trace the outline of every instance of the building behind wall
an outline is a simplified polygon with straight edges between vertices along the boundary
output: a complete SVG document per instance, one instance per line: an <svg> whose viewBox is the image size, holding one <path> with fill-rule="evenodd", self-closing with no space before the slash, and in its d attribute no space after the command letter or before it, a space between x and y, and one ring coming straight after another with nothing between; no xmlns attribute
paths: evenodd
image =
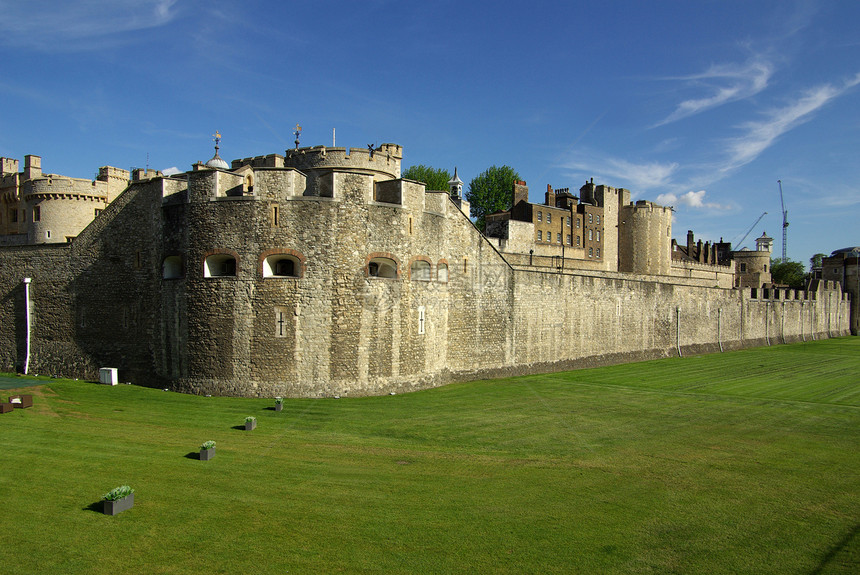
<svg viewBox="0 0 860 575"><path fill-rule="evenodd" d="M822 259L821 278L826 281L835 281L840 283L843 290L849 294L852 300L851 317L851 333L855 335L860 334L860 309L856 304L860 299L860 246L853 246L833 251L830 256Z"/></svg>

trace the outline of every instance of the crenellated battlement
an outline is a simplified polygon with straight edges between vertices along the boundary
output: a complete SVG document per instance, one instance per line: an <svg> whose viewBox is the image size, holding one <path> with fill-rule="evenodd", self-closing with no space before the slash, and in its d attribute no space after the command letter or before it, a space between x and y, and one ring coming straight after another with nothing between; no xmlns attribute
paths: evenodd
<svg viewBox="0 0 860 575"><path fill-rule="evenodd" d="M95 196L106 197L108 190L108 182L104 181L73 178L48 174L41 178L25 181L22 186L23 197L28 198L34 196Z"/></svg>
<svg viewBox="0 0 860 575"><path fill-rule="evenodd" d="M643 212L647 213L664 214L671 214L673 210L671 207L663 206L647 200L639 200L634 203L632 202L625 207L635 215Z"/></svg>
<svg viewBox="0 0 860 575"><path fill-rule="evenodd" d="M286 151L284 159L285 167L292 167L303 171L330 168L351 168L367 170L383 173L393 178L400 178L401 172L402 146L395 144L386 143L375 149L365 148L328 148L324 146L319 146Z"/></svg>
<svg viewBox="0 0 860 575"><path fill-rule="evenodd" d="M278 154L270 154L258 156L235 160L231 161L231 169L235 170L247 165L256 168L284 168L284 157Z"/></svg>
<svg viewBox="0 0 860 575"><path fill-rule="evenodd" d="M18 173L19 167L19 160L15 159L2 157L0 160L0 175L14 174Z"/></svg>
<svg viewBox="0 0 860 575"><path fill-rule="evenodd" d="M127 183L130 178L130 172L127 170L110 166L103 166L99 168L97 180L102 181L108 181L111 179L116 179L121 180Z"/></svg>

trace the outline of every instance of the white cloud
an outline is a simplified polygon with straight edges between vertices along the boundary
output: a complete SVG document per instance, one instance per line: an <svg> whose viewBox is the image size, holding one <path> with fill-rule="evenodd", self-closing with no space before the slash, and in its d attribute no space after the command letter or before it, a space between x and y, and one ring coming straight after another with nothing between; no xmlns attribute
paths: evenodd
<svg viewBox="0 0 860 575"><path fill-rule="evenodd" d="M110 2L84 1L56 2L45 0L32 0L27 2L0 0L0 10L5 15L0 21L0 43L23 46L50 51L74 49L78 50L95 48L100 45L88 41L118 36L131 31L158 27L167 24L175 18L177 13L174 7L178 0L114 0Z"/></svg>
<svg viewBox="0 0 860 575"><path fill-rule="evenodd" d="M655 200L659 204L673 206L685 206L696 209L719 210L731 210L733 206L710 202L705 202L706 190L701 190L696 192L690 191L680 195L669 193L659 194Z"/></svg>
<svg viewBox="0 0 860 575"><path fill-rule="evenodd" d="M563 167L577 172L577 175L590 175L601 181L621 182L636 192L658 187L665 187L678 168L678 163L663 163L657 162L635 163L624 159L608 157L600 158L588 158L580 157L564 163Z"/></svg>
<svg viewBox="0 0 860 575"><path fill-rule="evenodd" d="M174 166L161 171L164 176L168 176L182 173L181 169L180 171L176 166Z"/></svg>
<svg viewBox="0 0 860 575"><path fill-rule="evenodd" d="M689 99L681 102L669 116L655 126L665 125L727 103L751 97L765 89L772 74L772 66L766 62L755 60L742 65L731 64L714 66L702 73L683 77L677 79L698 86L704 85L707 96L695 99Z"/></svg>
<svg viewBox="0 0 860 575"><path fill-rule="evenodd" d="M740 126L745 131L743 135L729 141L727 148L727 160L721 171L725 172L733 170L751 162L774 143L779 136L811 119L812 114L856 85L860 84L860 72L840 86L827 84L807 91L794 101L780 108L774 108L766 111L764 120L746 123Z"/></svg>

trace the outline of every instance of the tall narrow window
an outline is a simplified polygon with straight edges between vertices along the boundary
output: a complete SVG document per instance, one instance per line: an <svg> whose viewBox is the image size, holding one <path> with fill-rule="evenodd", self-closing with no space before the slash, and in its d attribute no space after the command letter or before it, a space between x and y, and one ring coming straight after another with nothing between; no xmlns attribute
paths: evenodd
<svg viewBox="0 0 860 575"><path fill-rule="evenodd" d="M547 213L546 222L547 224L551 223L551 213Z"/></svg>
<svg viewBox="0 0 860 575"><path fill-rule="evenodd" d="M35 206L33 209L33 221L36 222L40 221L41 217L41 211L40 206Z"/></svg>
<svg viewBox="0 0 860 575"><path fill-rule="evenodd" d="M537 221L542 221L542 213L543 212L539 211L537 213Z"/></svg>
<svg viewBox="0 0 860 575"><path fill-rule="evenodd" d="M275 227L279 226L279 206L273 206L272 211L272 222L273 227Z"/></svg>
<svg viewBox="0 0 860 575"><path fill-rule="evenodd" d="M275 307L275 312L274 316L275 322L274 326L275 330L275 337L280 338L287 337L289 324L289 316L287 308Z"/></svg>
<svg viewBox="0 0 860 575"><path fill-rule="evenodd" d="M418 306L418 334L425 334L425 306Z"/></svg>
<svg viewBox="0 0 860 575"><path fill-rule="evenodd" d="M562 240L561 239L561 233L557 233L557 243L559 243L560 244Z"/></svg>
<svg viewBox="0 0 860 575"><path fill-rule="evenodd" d="M542 241L542 231L540 230L536 233L538 234L537 239L538 241Z"/></svg>
<svg viewBox="0 0 860 575"><path fill-rule="evenodd" d="M588 232L588 237L589 241L593 240L593 230L589 229Z"/></svg>

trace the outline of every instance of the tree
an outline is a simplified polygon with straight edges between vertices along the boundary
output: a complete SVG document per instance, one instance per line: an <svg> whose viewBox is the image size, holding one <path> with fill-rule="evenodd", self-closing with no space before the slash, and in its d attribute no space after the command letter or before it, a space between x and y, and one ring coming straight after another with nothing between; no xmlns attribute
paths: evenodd
<svg viewBox="0 0 860 575"><path fill-rule="evenodd" d="M772 282L775 284L786 285L794 289L803 289L805 286L805 281L806 277L803 265L799 262L795 262L789 259L784 261L780 258L772 259L771 266L771 270Z"/></svg>
<svg viewBox="0 0 860 575"><path fill-rule="evenodd" d="M427 190L448 191L448 182L451 178L451 174L447 170L439 169L419 164L411 166L401 173L401 177L407 179L415 180L424 183Z"/></svg>
<svg viewBox="0 0 860 575"><path fill-rule="evenodd" d="M816 269L821 269L823 262L823 258L827 257L827 255L822 253L815 253L810 259L810 271L814 271Z"/></svg>
<svg viewBox="0 0 860 575"><path fill-rule="evenodd" d="M499 167L494 165L471 180L464 198L471 204L471 216L476 219L476 226L483 231L485 226L485 216L497 211L510 209L512 202L512 194L513 184L520 180L520 176L512 167L505 165Z"/></svg>

